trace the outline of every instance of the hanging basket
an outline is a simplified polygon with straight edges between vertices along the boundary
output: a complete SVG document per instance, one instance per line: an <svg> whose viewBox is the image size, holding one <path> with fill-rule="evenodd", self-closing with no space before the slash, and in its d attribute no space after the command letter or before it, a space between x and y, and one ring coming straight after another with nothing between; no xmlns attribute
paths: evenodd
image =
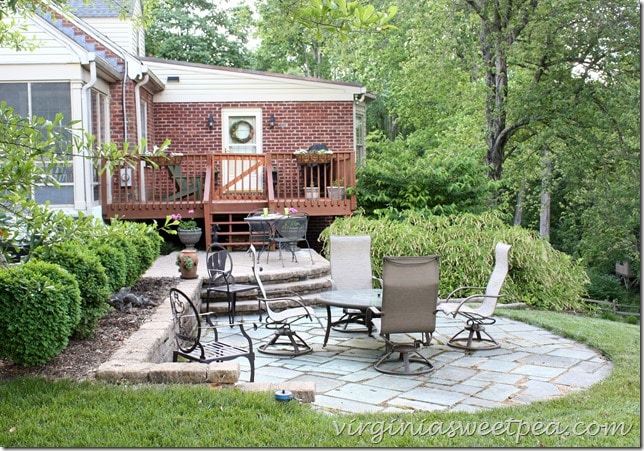
<svg viewBox="0 0 644 451"><path fill-rule="evenodd" d="M316 163L321 164L326 164L331 162L333 155L331 154L295 154L295 157L298 164L312 164Z"/></svg>

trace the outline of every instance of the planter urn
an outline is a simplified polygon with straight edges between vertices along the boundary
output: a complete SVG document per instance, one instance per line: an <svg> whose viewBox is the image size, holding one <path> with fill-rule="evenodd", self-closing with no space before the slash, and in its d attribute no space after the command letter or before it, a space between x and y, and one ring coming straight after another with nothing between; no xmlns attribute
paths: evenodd
<svg viewBox="0 0 644 451"><path fill-rule="evenodd" d="M201 227L193 230L178 229L177 233L180 241L184 245L186 249L195 249L195 246L199 241L201 237L202 233Z"/></svg>

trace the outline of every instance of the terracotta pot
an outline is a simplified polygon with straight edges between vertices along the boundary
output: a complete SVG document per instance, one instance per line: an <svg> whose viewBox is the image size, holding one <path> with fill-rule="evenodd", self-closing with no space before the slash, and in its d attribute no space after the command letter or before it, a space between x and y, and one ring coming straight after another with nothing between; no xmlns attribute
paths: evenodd
<svg viewBox="0 0 644 451"><path fill-rule="evenodd" d="M179 254L177 258L177 263L179 267L179 271L181 274L181 278L188 279L194 279L198 277L197 271L198 269L198 263L199 261L196 249L183 249Z"/></svg>
<svg viewBox="0 0 644 451"><path fill-rule="evenodd" d="M196 230L188 230L178 229L177 233L180 241L182 242L187 249L195 249L195 245L199 242L200 238L201 238L202 232L201 228L197 228Z"/></svg>

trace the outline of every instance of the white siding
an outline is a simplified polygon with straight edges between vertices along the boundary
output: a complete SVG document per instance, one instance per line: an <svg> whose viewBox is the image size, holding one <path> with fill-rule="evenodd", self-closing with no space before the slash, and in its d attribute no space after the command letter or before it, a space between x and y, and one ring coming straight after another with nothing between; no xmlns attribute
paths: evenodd
<svg viewBox="0 0 644 451"><path fill-rule="evenodd" d="M219 102L234 101L239 102L260 101L353 101L353 95L364 92L364 87L292 77L286 77L277 75L252 73L217 68L201 67L153 61L143 61L165 84L165 90L155 96L155 102L161 103L184 102ZM180 82L166 81L169 76L179 76Z"/></svg>
<svg viewBox="0 0 644 451"><path fill-rule="evenodd" d="M126 21L119 20L118 18L84 18L83 20L92 26L102 34L109 38L113 42L125 50L134 55L140 56L144 56L144 42L141 37L137 35L138 30L135 30L132 22L128 20Z"/></svg>
<svg viewBox="0 0 644 451"><path fill-rule="evenodd" d="M29 40L37 47L33 50L17 51L11 48L4 48L0 47L0 65L7 64L37 64L50 63L55 64L78 63L85 59L87 52L79 46L71 41L67 42L63 39L55 37L58 32L55 30L48 31L48 27L42 27L38 25L32 20L28 20L27 24L27 31L24 35L33 36L33 40Z"/></svg>

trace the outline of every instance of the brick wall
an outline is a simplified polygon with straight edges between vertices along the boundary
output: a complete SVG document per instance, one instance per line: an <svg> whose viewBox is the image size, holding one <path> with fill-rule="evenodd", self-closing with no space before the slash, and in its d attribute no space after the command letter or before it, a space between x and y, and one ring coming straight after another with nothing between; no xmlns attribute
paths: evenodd
<svg viewBox="0 0 644 451"><path fill-rule="evenodd" d="M222 108L261 108L263 112L263 151L267 153L273 151L294 151L301 148L307 148L314 143L326 143L330 149L338 151L353 151L353 103L349 102L286 102L264 103L167 103L154 105L154 144L159 145L166 137L172 141L171 149L183 153L201 153L220 152L222 148ZM215 126L212 130L207 127L207 119L210 114L214 116ZM269 129L268 120L271 115L275 116L276 124L273 129Z"/></svg>

